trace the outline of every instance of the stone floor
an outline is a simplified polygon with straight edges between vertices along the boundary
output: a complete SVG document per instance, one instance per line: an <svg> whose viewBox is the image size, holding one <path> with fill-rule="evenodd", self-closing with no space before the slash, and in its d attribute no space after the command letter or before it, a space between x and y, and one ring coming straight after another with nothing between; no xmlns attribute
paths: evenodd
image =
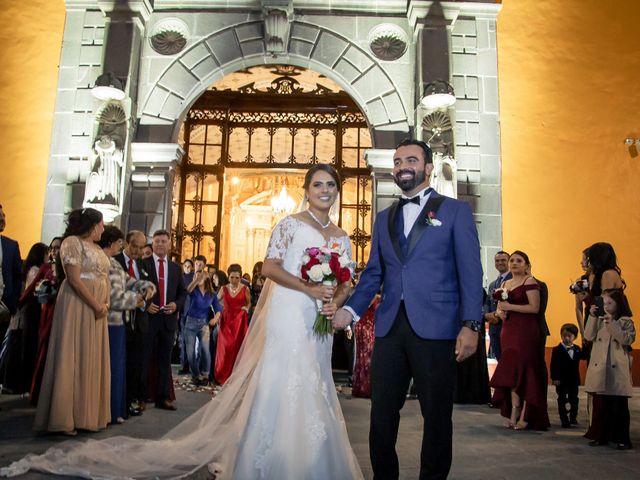
<svg viewBox="0 0 640 480"><path fill-rule="evenodd" d="M632 440L639 448L623 452L607 447L589 447L583 437L586 415L586 394L581 392L580 427L568 430L560 428L555 410L550 410L553 427L547 432L512 431L504 427L505 422L496 411L484 406L470 406L456 405L454 411L454 461L449 479L470 480L533 480L544 479L575 480L596 479L601 480L640 479L640 389L636 388L636 396L630 401ZM17 396L0 395L0 466L4 466L30 452L37 453L68 438L60 436L36 436L29 430L35 413L25 399ZM178 390L177 413L150 408L145 414L96 434L80 434L77 438L101 438L122 434L150 438L157 438L209 399L210 393ZM398 446L401 468L401 479L417 479L422 423L417 400L408 400L403 410ZM367 480L372 478L367 444L370 401L350 397L348 387L339 393L353 447ZM19 479L42 479L50 476L30 472ZM555 393L550 389L549 404L555 405Z"/></svg>

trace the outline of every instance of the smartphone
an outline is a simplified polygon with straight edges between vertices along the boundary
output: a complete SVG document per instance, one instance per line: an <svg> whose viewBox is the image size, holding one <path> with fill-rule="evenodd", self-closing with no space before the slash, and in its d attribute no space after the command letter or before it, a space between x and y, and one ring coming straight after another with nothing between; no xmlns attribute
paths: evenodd
<svg viewBox="0 0 640 480"><path fill-rule="evenodd" d="M603 297L598 295L595 299L594 304L596 305L597 309L595 313L595 316L599 317L603 317L605 315Z"/></svg>

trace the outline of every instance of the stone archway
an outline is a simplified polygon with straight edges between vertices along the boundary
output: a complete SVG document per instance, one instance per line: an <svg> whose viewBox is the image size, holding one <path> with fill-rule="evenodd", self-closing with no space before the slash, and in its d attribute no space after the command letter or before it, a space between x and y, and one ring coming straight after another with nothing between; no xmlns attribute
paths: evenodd
<svg viewBox="0 0 640 480"><path fill-rule="evenodd" d="M171 142L176 140L182 119L193 103L210 85L224 76L237 70L261 64L280 63L313 69L334 80L353 98L367 118L372 129L380 130L409 131L408 102L413 89L402 97L397 83L378 60L352 40L324 26L300 21L292 21L287 53L276 58L270 56L265 49L262 18L226 27L200 39L171 62L150 86L141 88L140 124L148 132L159 126L165 133L168 126L171 130ZM160 136L151 134L144 135L156 139Z"/></svg>

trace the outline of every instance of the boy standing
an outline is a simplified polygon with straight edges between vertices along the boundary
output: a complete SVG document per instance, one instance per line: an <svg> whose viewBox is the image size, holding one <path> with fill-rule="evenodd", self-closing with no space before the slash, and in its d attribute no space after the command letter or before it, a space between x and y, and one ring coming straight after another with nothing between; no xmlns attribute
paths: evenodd
<svg viewBox="0 0 640 480"><path fill-rule="evenodd" d="M559 415L563 428L568 428L572 425L577 425L578 399L578 389L580 381L579 368L579 362L583 358L581 350L574 342L578 333L578 328L573 324L564 324L561 329L561 334L562 342L553 348L550 367L552 382L556 387ZM570 405L570 411L568 415L566 407L567 401Z"/></svg>

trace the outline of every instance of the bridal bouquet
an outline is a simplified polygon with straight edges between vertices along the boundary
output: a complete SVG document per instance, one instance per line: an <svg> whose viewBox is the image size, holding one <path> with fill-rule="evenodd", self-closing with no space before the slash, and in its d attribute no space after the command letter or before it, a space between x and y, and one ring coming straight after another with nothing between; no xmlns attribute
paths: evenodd
<svg viewBox="0 0 640 480"><path fill-rule="evenodd" d="M42 279L37 285L35 289L34 294L40 304L45 304L55 297L57 293L57 287L55 282L51 280L47 279Z"/></svg>
<svg viewBox="0 0 640 480"><path fill-rule="evenodd" d="M331 286L341 283L349 281L353 273L356 264L346 255L344 250L338 243L334 243L329 246L307 248L302 259L301 275L304 280ZM320 300L316 300L318 311L313 328L314 333L322 337L334 333L330 319L321 313L323 302Z"/></svg>

